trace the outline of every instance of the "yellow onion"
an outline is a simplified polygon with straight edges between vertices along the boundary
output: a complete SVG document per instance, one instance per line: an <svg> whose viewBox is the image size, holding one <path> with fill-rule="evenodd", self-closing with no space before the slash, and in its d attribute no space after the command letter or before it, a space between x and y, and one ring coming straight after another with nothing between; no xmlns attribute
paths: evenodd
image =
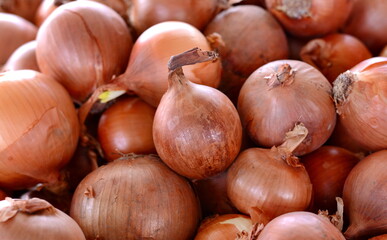
<svg viewBox="0 0 387 240"><path fill-rule="evenodd" d="M183 72L182 67L186 65L209 61L213 61L217 57L214 52L202 51L196 48L177 55L173 56L168 64L169 73L168 84L168 90L163 96L158 107L154 118L153 129L153 139L157 152L162 160L172 169L181 175L193 179L201 179L210 177L225 171L229 165L233 162L240 150L242 139L242 129L240 120L236 109L230 99L217 89L207 86L194 83L189 80Z"/></svg>
<svg viewBox="0 0 387 240"><path fill-rule="evenodd" d="M36 42L37 41L33 40L22 45L14 51L7 61L3 67L2 71L21 70L27 69L30 70L40 71L36 58Z"/></svg>
<svg viewBox="0 0 387 240"><path fill-rule="evenodd" d="M347 178L344 185L343 198L345 210L344 211L349 218L349 226L344 234L347 239L361 239L386 233L387 231L387 211L386 207L387 191L387 173L386 168L387 150L382 150L373 153L364 158L352 169Z"/></svg>
<svg viewBox="0 0 387 240"><path fill-rule="evenodd" d="M42 1L43 0L1 0L0 3L0 12L3 11L5 12L14 14L19 16L31 22L33 22L36 12L38 8Z"/></svg>
<svg viewBox="0 0 387 240"><path fill-rule="evenodd" d="M129 16L128 14L130 13L129 9L132 3L132 0L92 0L106 5L113 9L114 10L128 23L129 23ZM80 1L82 0L77 0ZM62 1L64 0L60 0Z"/></svg>
<svg viewBox="0 0 387 240"><path fill-rule="evenodd" d="M76 220L85 234L87 239L118 239L122 240L137 239L150 239L167 240L176 239L187 240L192 238L199 224L200 206L192 188L187 180L170 170L157 156L133 156L123 157L98 168L83 179L75 191L71 207L70 216Z"/></svg>
<svg viewBox="0 0 387 240"><path fill-rule="evenodd" d="M84 240L86 239L82 231L78 225L70 216L55 208L48 202L39 198L35 198L28 200L23 200L7 198L4 200L0 201L0 225L1 239L6 240L26 239L31 240L39 240L44 239L51 240Z"/></svg>
<svg viewBox="0 0 387 240"><path fill-rule="evenodd" d="M127 26L122 18L114 11L110 8L102 4L92 1L75 1L60 6L46 19L39 29L37 37L37 49L36 47L37 60L42 73L49 75L62 84L76 101L81 102L85 101L90 94L99 86L111 81L112 77L121 73L125 69L130 53L132 45L132 40Z"/></svg>
<svg viewBox="0 0 387 240"><path fill-rule="evenodd" d="M68 93L63 87L51 78L43 74L30 70L18 70L0 74L0 173L0 187L9 188L27 188L41 182L54 182L58 180L59 171L71 158L77 145L79 133L79 123L74 106Z"/></svg>
<svg viewBox="0 0 387 240"><path fill-rule="evenodd" d="M363 61L344 73L340 74L333 84L333 94L339 120L340 133L346 135L347 141L357 145L368 151L375 151L387 148L387 101L385 100L387 96L387 58L383 57L375 57Z"/></svg>
<svg viewBox="0 0 387 240"><path fill-rule="evenodd" d="M98 127L98 138L104 153L105 158L109 161L119 158L119 153L127 153L146 154L157 153L153 142L152 131L153 121L156 109L146 103L137 97L129 97L127 98L120 99L106 110L101 116Z"/></svg>
<svg viewBox="0 0 387 240"><path fill-rule="evenodd" d="M16 15L12 14L4 13L0 13L0 33L1 31L0 40L0 66L3 65L17 48L27 42L34 40L36 36L37 30L36 26L24 19Z"/></svg>

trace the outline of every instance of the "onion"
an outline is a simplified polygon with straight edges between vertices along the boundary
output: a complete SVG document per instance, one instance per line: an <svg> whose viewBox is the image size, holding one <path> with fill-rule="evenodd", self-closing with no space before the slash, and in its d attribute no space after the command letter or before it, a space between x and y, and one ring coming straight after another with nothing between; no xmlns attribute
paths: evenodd
<svg viewBox="0 0 387 240"><path fill-rule="evenodd" d="M351 68L362 61L372 57L372 55L365 45L359 39L347 34L339 34L337 33L324 36L325 37L311 40L301 50L300 54L303 61L315 67L322 72L327 79L332 83L338 76L340 74Z"/></svg>
<svg viewBox="0 0 387 240"><path fill-rule="evenodd" d="M44 200L36 198L28 200L22 200L6 198L6 200L0 201L0 230L2 239L21 239L38 240L45 239L68 240L82 240L86 239L81 229L73 219L61 211L53 207L51 204Z"/></svg>
<svg viewBox="0 0 387 240"><path fill-rule="evenodd" d="M387 22L385 19L385 14L387 10L387 2L383 0L364 1L362 0L353 0L353 8L348 19L342 28L344 32L352 35L360 39L374 54L378 54L387 43L387 36L383 32L387 27Z"/></svg>
<svg viewBox="0 0 387 240"><path fill-rule="evenodd" d="M119 157L118 153L128 153L145 154L156 153L155 147L153 141L152 132L153 120L156 109L152 107L137 97L133 97L129 98L125 98L118 101L104 112L100 118L98 130L99 140L104 151L105 157L109 162Z"/></svg>
<svg viewBox="0 0 387 240"><path fill-rule="evenodd" d="M61 5L71 1L73 0L42 0L42 1L37 10L35 15L34 22L36 25L40 27L41 25L45 20L55 9Z"/></svg>
<svg viewBox="0 0 387 240"><path fill-rule="evenodd" d="M196 197L188 181L176 174L163 164L158 157L149 156L135 156L116 160L91 172L78 186L73 198L70 215L77 221L88 239L118 239L123 240L128 239L192 239L198 225L200 208Z"/></svg>
<svg viewBox="0 0 387 240"><path fill-rule="evenodd" d="M345 240L343 234L332 224L329 221L326 217L322 216L313 213L307 212L299 211L284 214L274 219L266 225L260 234L257 240L269 240L277 239L298 240L302 239L315 240L326 240L330 239L335 240Z"/></svg>
<svg viewBox="0 0 387 240"><path fill-rule="evenodd" d="M210 218L203 220L194 239L195 240L235 240L238 234L242 232L249 232L253 229L253 224L250 218L247 216L239 214L225 214L227 215L214 216Z"/></svg>
<svg viewBox="0 0 387 240"><path fill-rule="evenodd" d="M133 1L131 0L92 0L103 4L104 4L109 7L116 11L125 21L125 22L129 23L129 17L130 11L129 9ZM80 1L82 0L77 0Z"/></svg>
<svg viewBox="0 0 387 240"><path fill-rule="evenodd" d="M204 31L205 35L210 35L216 33L220 35L224 45L219 45L218 48L222 62L223 69L222 80L219 89L223 92L236 103L240 89L247 78L253 72L259 67L273 60L284 59L288 57L288 49L286 37L283 29L271 14L267 11L257 6L249 5L243 5L230 8L218 14L207 26Z"/></svg>
<svg viewBox="0 0 387 240"><path fill-rule="evenodd" d="M306 37L315 36L320 36L337 31L346 21L352 9L353 1L343 0L296 0L298 1L290 0L265 0L267 9L274 15L287 31L296 36Z"/></svg>
<svg viewBox="0 0 387 240"><path fill-rule="evenodd" d="M228 170L227 181L227 192L230 199L235 206L243 213L251 215L251 211L259 211L270 220L280 215L288 212L306 210L310 204L312 196L312 186L307 172L296 156L292 155L292 151L301 143L308 133L307 129L301 124L296 126L293 130L287 133L287 140L280 146L269 149L257 148L252 148L242 151Z"/></svg>
<svg viewBox="0 0 387 240"><path fill-rule="evenodd" d="M65 87L76 101L82 102L99 86L111 81L113 76L122 73L127 63L132 45L132 40L130 36L128 28L122 18L114 11L105 5L91 1L75 1L60 6L46 19L40 28L37 37L37 46L36 51L38 64L42 72L51 76Z"/></svg>
<svg viewBox="0 0 387 240"><path fill-rule="evenodd" d="M378 236L368 239L371 240L387 240L387 234L383 234L383 235Z"/></svg>
<svg viewBox="0 0 387 240"><path fill-rule="evenodd" d="M267 147L275 146L282 143L286 132L290 130L296 123L302 122L308 130L309 134L302 144L293 152L296 155L304 155L318 148L327 141L333 130L336 122L336 116L334 104L331 97L331 85L323 75L313 67L306 63L295 60L278 60L266 64L258 69L247 79L242 88L238 100L238 111L241 117L242 123L249 135L256 144Z"/></svg>
<svg viewBox="0 0 387 240"><path fill-rule="evenodd" d="M30 70L18 70L0 74L0 131L1 135L0 142L0 187L15 189L25 189L41 182L48 182L52 183L58 180L59 171L71 158L76 148L79 134L79 123L74 106L69 95L62 86L46 75Z"/></svg>
<svg viewBox="0 0 387 240"><path fill-rule="evenodd" d="M332 146L323 146L311 153L302 157L301 159L307 171L313 186L313 211L317 212L319 210L327 210L331 213L336 211L336 197L342 197L342 193L345 181L350 171L360 160L355 154L343 148Z"/></svg>
<svg viewBox="0 0 387 240"><path fill-rule="evenodd" d="M385 100L387 97L387 58L379 57L375 57L363 61L339 76L333 83L333 94L342 130L346 135L356 143L361 146L366 150L375 151L387 148L387 101Z"/></svg>
<svg viewBox="0 0 387 240"><path fill-rule="evenodd" d="M287 59L297 60L301 60L300 52L303 47L311 40L314 38L306 38L296 37L289 34L288 33L287 37L289 49L289 58Z"/></svg>
<svg viewBox="0 0 387 240"><path fill-rule="evenodd" d="M194 83L188 80L182 70L182 66L208 61L216 59L214 52L206 52L195 48L193 49L172 57L168 64L169 74L168 82L169 86L167 91L164 95L156 111L153 126L153 139L157 152L162 160L172 169L181 175L193 179L201 179L213 176L226 170L228 166L232 163L239 152L242 140L242 128L238 113L231 101L222 93L218 90L214 88Z"/></svg>
<svg viewBox="0 0 387 240"><path fill-rule="evenodd" d="M33 22L34 17L39 6L42 1L43 0L1 0L0 5L0 12L2 11L14 14L19 16L31 22Z"/></svg>
<svg viewBox="0 0 387 240"><path fill-rule="evenodd" d="M27 69L31 70L40 71L37 63L36 56L36 42L37 41L33 40L22 45L15 50L9 58L3 67L2 71L20 70Z"/></svg>
<svg viewBox="0 0 387 240"><path fill-rule="evenodd" d="M7 196L7 195L4 191L0 190L0 200L4 200Z"/></svg>
<svg viewBox="0 0 387 240"><path fill-rule="evenodd" d="M16 15L12 14L4 13L0 13L0 33L1 31L0 40L0 66L4 64L15 50L20 46L26 42L34 40L37 32L37 28L33 24L22 18Z"/></svg>
<svg viewBox="0 0 387 240"><path fill-rule="evenodd" d="M387 57L387 44L380 53L379 56L386 57Z"/></svg>
<svg viewBox="0 0 387 240"><path fill-rule="evenodd" d="M382 150L369 155L361 160L352 170L346 179L343 192L343 196L345 211L349 217L350 225L344 234L347 239L364 239L364 238L386 233L387 231L387 211L386 207L387 191L387 175L386 168L387 150Z"/></svg>

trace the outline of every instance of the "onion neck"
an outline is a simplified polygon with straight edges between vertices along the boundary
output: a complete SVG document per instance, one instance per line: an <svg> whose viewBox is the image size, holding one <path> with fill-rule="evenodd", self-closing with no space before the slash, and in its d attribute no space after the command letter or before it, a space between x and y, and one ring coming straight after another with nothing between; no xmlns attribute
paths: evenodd
<svg viewBox="0 0 387 240"><path fill-rule="evenodd" d="M288 16L289 18L298 20L304 18L310 17L311 15L310 11L312 6L312 0L296 0L298 1L290 0L282 0L282 5L277 6L276 9L282 12Z"/></svg>
<svg viewBox="0 0 387 240"><path fill-rule="evenodd" d="M21 200L17 199L15 200L11 198L7 197L6 199L0 202L0 222L5 222L14 217L18 212L22 212L31 214L39 212L43 210L53 210L53 206L48 202L42 199L37 198L33 198L28 200Z"/></svg>
<svg viewBox="0 0 387 240"><path fill-rule="evenodd" d="M271 74L268 76L264 77L267 81L267 85L271 88L277 87L280 86L286 86L290 85L294 82L296 70L292 69L290 65L286 63L283 63L278 69L275 73Z"/></svg>
<svg viewBox="0 0 387 240"><path fill-rule="evenodd" d="M352 72L349 70L339 75L335 81L333 83L333 95L334 101L337 107L343 105L346 101L350 93L352 88L352 84L355 80L356 79L356 75Z"/></svg>

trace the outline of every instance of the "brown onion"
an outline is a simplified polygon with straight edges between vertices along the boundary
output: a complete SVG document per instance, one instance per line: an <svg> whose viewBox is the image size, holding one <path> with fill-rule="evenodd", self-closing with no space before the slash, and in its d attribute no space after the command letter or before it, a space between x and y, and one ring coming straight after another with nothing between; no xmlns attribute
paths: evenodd
<svg viewBox="0 0 387 240"><path fill-rule="evenodd" d="M374 0L370 1L358 0L353 0L353 8L348 19L344 25L342 29L344 32L352 35L360 39L374 54L378 54L387 43L387 35L383 32L387 27L387 23L385 14L387 10L387 2L384 0Z"/></svg>
<svg viewBox="0 0 387 240"><path fill-rule="evenodd" d="M98 129L99 140L104 151L104 155L108 162L120 157L120 155L116 153L129 153L144 154L157 153L153 141L152 132L153 120L156 109L146 103L137 97L130 97L121 99L107 109L101 116Z"/></svg>
<svg viewBox="0 0 387 240"><path fill-rule="evenodd" d="M375 57L363 61L339 76L333 83L333 94L342 130L342 133L346 134L351 139L358 145L362 146L366 150L375 151L387 148L387 101L385 100L387 96L387 58L381 57Z"/></svg>
<svg viewBox="0 0 387 240"><path fill-rule="evenodd" d="M17 48L12 54L7 61L3 67L2 71L20 70L27 69L31 70L40 71L36 58L36 42L35 40L26 43Z"/></svg>
<svg viewBox="0 0 387 240"><path fill-rule="evenodd" d="M16 189L25 189L41 182L54 182L58 180L59 171L71 158L77 145L79 133L79 124L75 108L67 91L59 84L50 77L31 70L18 70L0 74L0 130L1 134L0 143L0 187Z"/></svg>
<svg viewBox="0 0 387 240"><path fill-rule="evenodd" d="M28 200L22 200L6 198L6 200L0 201L0 226L1 238L5 240L18 239L40 240L43 239L68 240L84 240L86 239L82 231L78 225L70 216L55 208L45 200L35 198Z"/></svg>
<svg viewBox="0 0 387 240"><path fill-rule="evenodd" d="M360 160L355 154L343 148L332 146L323 146L309 154L302 157L301 160L307 171L313 186L313 210L316 214L318 210L328 210L329 213L334 213L337 208L336 197L342 197L342 193L345 181L350 171Z"/></svg>
<svg viewBox="0 0 387 240"><path fill-rule="evenodd" d="M36 53L39 66L42 72L51 76L65 87L76 101L82 102L99 86L111 81L112 77L121 73L124 69L127 63L132 45L132 40L127 27L122 18L114 11L110 8L102 4L91 1L75 1L60 6L47 18L39 29L37 37L37 44Z"/></svg>
<svg viewBox="0 0 387 240"><path fill-rule="evenodd" d="M267 9L274 15L287 31L296 36L306 37L313 36L320 36L337 31L346 21L351 11L353 3L347 0L269 0L265 0Z"/></svg>
<svg viewBox="0 0 387 240"><path fill-rule="evenodd" d="M214 216L203 220L194 239L195 240L235 240L238 234L242 232L250 232L253 227L253 223L249 217L241 214L226 214L224 215Z"/></svg>
<svg viewBox="0 0 387 240"><path fill-rule="evenodd" d="M300 54L303 61L315 67L322 72L327 79L332 83L337 77L340 74L351 68L362 61L372 57L372 55L365 45L358 39L348 34L340 34L337 33L333 34L327 35L322 38L313 39L306 44L301 50Z"/></svg>
<svg viewBox="0 0 387 240"><path fill-rule="evenodd" d="M257 6L249 5L243 5L230 8L219 13L207 26L204 31L205 35L219 34L224 44L217 47L222 61L223 70L221 83L218 89L223 92L236 103L240 89L247 78L253 72L259 67L273 60L284 59L288 57L288 47L286 37L283 29L271 14L267 11Z"/></svg>
<svg viewBox="0 0 387 240"><path fill-rule="evenodd" d="M3 13L0 12L0 33L1 31L0 40L0 66L4 64L16 49L23 44L30 41L34 40L37 32L37 28L33 24L22 18L18 16L13 14Z"/></svg>
<svg viewBox="0 0 387 240"><path fill-rule="evenodd" d="M336 116L334 104L331 97L332 86L318 70L306 63L295 60L278 60L269 63L259 68L247 79L242 88L238 100L238 111L241 117L242 124L244 125L248 134L256 144L267 147L275 146L282 143L286 132L290 130L296 123L302 122L308 130L309 134L302 144L295 150L294 155L303 155L313 151L325 143L333 131L336 121Z"/></svg>
<svg viewBox="0 0 387 240"><path fill-rule="evenodd" d="M176 174L167 167L155 156L135 156L116 160L91 172L78 186L73 198L70 215L78 222L85 234L87 239L150 239L166 240L177 239L192 239L199 222L200 207L192 188L187 180Z"/></svg>
<svg viewBox="0 0 387 240"><path fill-rule="evenodd" d="M343 192L343 196L345 211L348 214L350 225L344 234L347 239L364 239L364 238L386 233L387 231L387 210L386 206L387 192L387 173L386 168L387 150L382 150L369 155L361 160L352 170L346 179Z"/></svg>
<svg viewBox="0 0 387 240"><path fill-rule="evenodd" d="M242 129L240 120L236 109L230 100L221 92L214 88L194 83L187 78L183 72L182 67L186 65L209 61L213 61L217 56L212 52L202 51L196 48L172 57L168 64L169 74L168 82L169 86L167 91L163 96L158 107L154 118L153 129L153 138L156 149L160 157L168 166L181 175L193 179L201 179L213 176L225 170L232 163L239 152L242 140Z"/></svg>
<svg viewBox="0 0 387 240"><path fill-rule="evenodd" d="M0 3L0 12L4 11L5 12L14 14L19 16L31 22L33 22L34 17L39 6L42 1L43 0L1 0Z"/></svg>
<svg viewBox="0 0 387 240"><path fill-rule="evenodd" d="M306 128L301 125L297 125L294 129L287 134L287 140L280 146L269 149L257 148L252 148L242 151L228 170L227 179L227 192L230 199L235 206L243 213L252 215L252 211L259 211L270 220L280 215L288 212L306 210L311 202L312 194L312 185L306 170L297 157L292 155L292 151L301 143L308 133Z"/></svg>
<svg viewBox="0 0 387 240"><path fill-rule="evenodd" d="M299 240L303 239L308 240L345 240L343 235L326 217L322 216L312 213L308 212L299 211L284 214L274 219L265 226L262 231L258 236L257 240L271 240L275 239L278 240L282 239L291 240Z"/></svg>

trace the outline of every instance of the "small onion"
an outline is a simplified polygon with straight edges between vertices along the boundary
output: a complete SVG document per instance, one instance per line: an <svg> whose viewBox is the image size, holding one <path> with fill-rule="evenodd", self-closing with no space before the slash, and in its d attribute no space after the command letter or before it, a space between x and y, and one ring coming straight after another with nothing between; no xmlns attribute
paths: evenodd
<svg viewBox="0 0 387 240"><path fill-rule="evenodd" d="M309 134L302 144L295 150L294 155L304 155L318 148L327 141L335 127L336 120L336 116L334 104L331 95L332 86L328 81L318 70L306 63L295 60L277 60L264 65L256 70L246 81L242 87L238 100L238 111L241 117L242 123L250 137L256 144L267 147L275 146L282 143L286 132L299 122L303 123L308 130Z"/></svg>
<svg viewBox="0 0 387 240"><path fill-rule="evenodd" d="M347 34L339 34L337 33L324 36L325 37L311 40L302 48L300 54L303 61L315 67L322 72L327 79L332 83L337 77L340 74L351 68L362 61L372 57L372 55L365 45L359 39Z"/></svg>
<svg viewBox="0 0 387 240"><path fill-rule="evenodd" d="M345 210L349 217L349 221L350 225L344 234L347 239L363 239L367 237L375 236L379 234L383 234L387 232L387 210L386 206L387 192L387 173L386 168L387 150L382 150L371 154L364 158L352 169L345 182L343 193L343 198Z"/></svg>
<svg viewBox="0 0 387 240"><path fill-rule="evenodd" d="M68 93L64 88L50 77L31 70L18 70L0 74L0 173L0 187L25 189L41 182L57 182L59 175L59 171L71 158L76 148L79 134L79 123L74 106Z"/></svg>
<svg viewBox="0 0 387 240"><path fill-rule="evenodd" d="M119 157L118 153L127 153L146 154L157 153L153 142L152 131L153 121L156 109L146 103L137 97L130 97L121 99L111 106L102 114L99 122L98 131L99 140L104 153L105 158L109 161L111 161Z"/></svg>
<svg viewBox="0 0 387 240"><path fill-rule="evenodd" d="M196 48L172 57L168 64L169 74L168 82L169 86L167 91L163 96L158 107L154 118L153 129L153 138L156 149L161 159L172 169L181 175L193 179L201 179L213 176L226 170L229 165L233 162L240 150L242 139L242 128L238 113L230 99L220 91L214 88L194 83L188 80L182 70L182 66L216 59L216 55L212 52L202 51Z"/></svg>
<svg viewBox="0 0 387 240"><path fill-rule="evenodd" d="M75 1L60 6L46 19L39 29L37 37L37 46L36 51L38 64L42 72L51 76L65 87L76 101L82 102L99 86L111 81L112 77L123 72L127 63L132 45L132 40L128 28L122 18L114 11L110 8L102 4L91 1Z"/></svg>
<svg viewBox="0 0 387 240"><path fill-rule="evenodd" d="M346 134L351 139L366 150L375 151L387 148L387 101L385 100L387 97L387 58L383 57L375 57L363 61L339 76L333 83L333 94L339 118L340 128L342 128L341 132Z"/></svg>
<svg viewBox="0 0 387 240"><path fill-rule="evenodd" d="M257 240L317 240L345 240L343 235L326 217L322 216L312 213L308 212L299 211L284 214L274 219L265 226L262 231L258 236Z"/></svg>
<svg viewBox="0 0 387 240"><path fill-rule="evenodd" d="M353 1L343 0L265 0L267 9L273 14L284 27L289 32L293 35L302 37L319 36L337 31L346 21L352 9Z"/></svg>
<svg viewBox="0 0 387 240"><path fill-rule="evenodd" d="M23 200L7 198L0 202L0 226L1 238L5 240L18 239L39 240L44 239L67 240L84 240L86 239L82 231L78 225L70 216L55 208L49 203L46 201L38 198L34 198L29 200Z"/></svg>
<svg viewBox="0 0 387 240"><path fill-rule="evenodd" d="M161 162L158 157L149 156L134 156L116 160L98 168L83 179L75 191L71 207L70 216L76 220L85 234L87 239L118 239L122 240L137 239L153 239L164 240L179 239L183 240L192 238L199 223L200 206L192 188L187 180L173 172Z"/></svg>
<svg viewBox="0 0 387 240"><path fill-rule="evenodd" d="M3 67L2 71L20 70L27 69L31 70L40 71L36 58L36 42L35 40L26 43L22 45L14 51L7 61Z"/></svg>
<svg viewBox="0 0 387 240"><path fill-rule="evenodd" d="M3 11L5 12L14 14L19 16L31 22L33 22L36 12L38 8L42 1L43 0L1 0L0 3L0 12Z"/></svg>

